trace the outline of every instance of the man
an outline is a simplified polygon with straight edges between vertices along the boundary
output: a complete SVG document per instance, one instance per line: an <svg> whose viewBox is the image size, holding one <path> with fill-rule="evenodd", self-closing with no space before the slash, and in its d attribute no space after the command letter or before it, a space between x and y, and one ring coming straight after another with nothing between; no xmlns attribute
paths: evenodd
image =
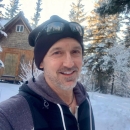
<svg viewBox="0 0 130 130"><path fill-rule="evenodd" d="M83 44L83 35L84 33L82 27L77 23L73 22L69 22L55 15L48 20L32 31L29 36L29 44L34 47L34 57L35 63L38 69L43 70L44 73L41 74L35 79L34 75L27 83L22 85L19 91L19 94L5 101L0 104L0 130L95 130L93 114L89 99L87 94L83 86L77 81L81 70L84 47Z"/></svg>

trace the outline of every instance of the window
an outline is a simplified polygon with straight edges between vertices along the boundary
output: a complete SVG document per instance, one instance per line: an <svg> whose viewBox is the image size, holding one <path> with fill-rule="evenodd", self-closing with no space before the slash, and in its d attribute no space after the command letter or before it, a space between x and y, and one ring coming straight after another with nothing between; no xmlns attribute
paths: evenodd
<svg viewBox="0 0 130 130"><path fill-rule="evenodd" d="M24 26L22 25L16 25L16 32L23 32L24 30Z"/></svg>

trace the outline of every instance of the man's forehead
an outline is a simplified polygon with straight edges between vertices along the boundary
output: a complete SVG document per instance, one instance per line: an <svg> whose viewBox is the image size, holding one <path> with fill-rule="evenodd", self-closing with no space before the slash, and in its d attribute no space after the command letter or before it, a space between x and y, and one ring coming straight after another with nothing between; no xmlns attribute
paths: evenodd
<svg viewBox="0 0 130 130"><path fill-rule="evenodd" d="M72 38L66 37L68 38L63 38L59 40L52 45L50 49L53 48L61 48L67 45L68 46L74 47L74 46L78 47L77 46L81 47L80 43L76 40Z"/></svg>
<svg viewBox="0 0 130 130"><path fill-rule="evenodd" d="M57 46L52 46L50 49L51 52L57 50L64 50L68 47L66 47L62 46L64 47L60 46L59 47ZM71 47L71 49L82 50L82 49L80 45L76 45L76 46Z"/></svg>

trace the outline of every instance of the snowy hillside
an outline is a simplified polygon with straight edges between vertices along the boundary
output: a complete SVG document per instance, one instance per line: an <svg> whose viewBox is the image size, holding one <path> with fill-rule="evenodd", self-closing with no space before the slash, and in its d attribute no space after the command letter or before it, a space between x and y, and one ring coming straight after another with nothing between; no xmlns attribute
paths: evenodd
<svg viewBox="0 0 130 130"><path fill-rule="evenodd" d="M93 109L94 113L95 120L96 130L130 130L130 98L123 98L115 96L107 95L96 93L89 93ZM0 83L0 102L8 98L13 95L18 93L18 89L20 85L16 85L3 83Z"/></svg>

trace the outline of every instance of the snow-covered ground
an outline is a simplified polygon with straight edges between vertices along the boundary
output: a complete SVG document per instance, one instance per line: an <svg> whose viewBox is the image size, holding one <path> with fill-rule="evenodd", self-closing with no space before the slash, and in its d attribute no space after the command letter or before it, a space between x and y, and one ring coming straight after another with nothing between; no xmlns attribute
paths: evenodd
<svg viewBox="0 0 130 130"><path fill-rule="evenodd" d="M124 98L116 96L109 95L96 93L89 93L91 102L92 104L95 120L96 130L130 130L130 98Z"/></svg>
<svg viewBox="0 0 130 130"><path fill-rule="evenodd" d="M0 102L5 100L14 95L18 93L18 90L20 85L11 84L5 83L0 83Z"/></svg>
<svg viewBox="0 0 130 130"><path fill-rule="evenodd" d="M102 94L96 93L89 93L91 102L92 104L95 120L96 130L130 130L130 98L125 98L109 95ZM20 85L9 84L5 83L0 83L0 102L18 93L18 90Z"/></svg>

